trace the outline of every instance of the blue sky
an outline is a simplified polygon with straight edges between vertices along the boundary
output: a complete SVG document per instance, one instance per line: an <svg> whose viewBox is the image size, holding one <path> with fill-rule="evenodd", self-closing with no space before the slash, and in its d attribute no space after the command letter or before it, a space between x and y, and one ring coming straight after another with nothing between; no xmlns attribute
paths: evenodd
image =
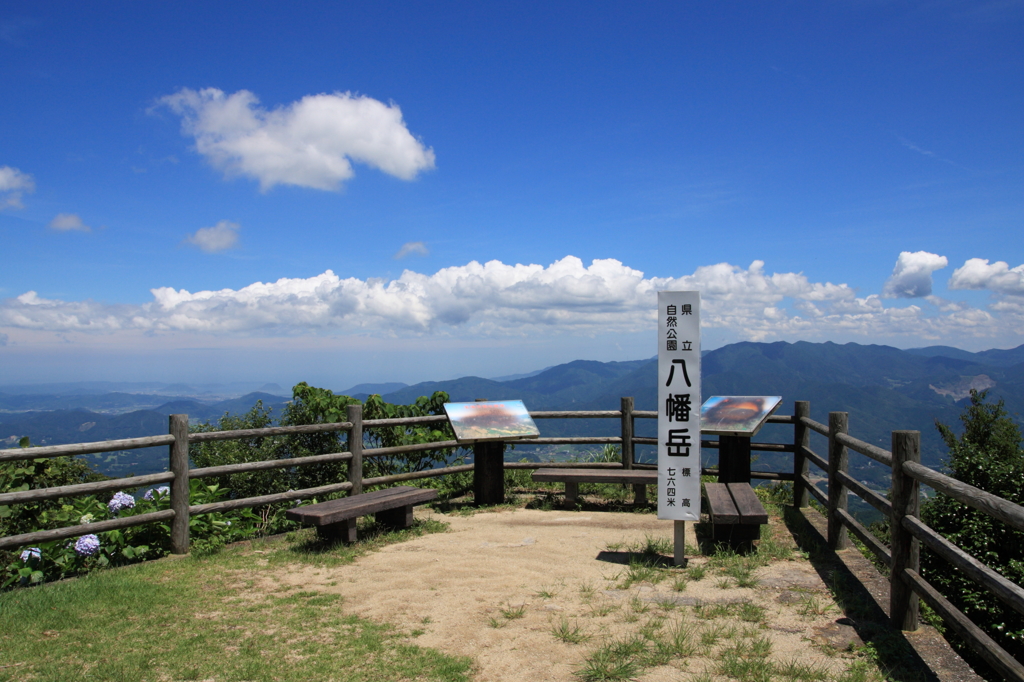
<svg viewBox="0 0 1024 682"><path fill-rule="evenodd" d="M0 383L85 380L302 381L340 388L362 381L406 381L525 372L572 359L623 360L654 356L656 290L699 288L704 300L704 348L740 340L884 343L902 347L943 344L975 350L1020 345L1024 328L1024 2L575 3L136 3L4 2L0 14Z"/></svg>

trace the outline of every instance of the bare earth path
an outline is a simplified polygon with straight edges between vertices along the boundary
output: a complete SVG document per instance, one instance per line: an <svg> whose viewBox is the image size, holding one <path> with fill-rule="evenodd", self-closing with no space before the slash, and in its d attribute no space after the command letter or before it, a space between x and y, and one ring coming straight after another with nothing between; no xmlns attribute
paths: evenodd
<svg viewBox="0 0 1024 682"><path fill-rule="evenodd" d="M395 625L419 645L474 658L480 682L523 680L573 680L582 663L600 646L648 631L689 627L697 652L645 670L638 680L682 680L709 670L706 679L718 679L715 667L724 646L751 646L759 639L770 638L770 659L781 664L794 661L828 672L829 679L837 679L854 659L844 651L849 636L835 620L842 619L821 578L805 560L781 560L756 570L756 587L737 587L736 581L715 570L674 590L674 578L617 589L625 576L625 548L651 537L671 538L672 524L647 514L516 510L466 516L436 515L451 526L449 532L427 535L387 547L358 559L353 565L330 568L296 565L252 573L264 589L319 590L343 595L345 611ZM590 637L585 643L566 643L555 636L554 629L563 623ZM687 524L687 544L696 545L691 524ZM775 532L793 544L785 530L776 526ZM418 518L429 517L433 512L420 508ZM708 562L699 556L689 566ZM721 604L717 615L708 611Z"/></svg>

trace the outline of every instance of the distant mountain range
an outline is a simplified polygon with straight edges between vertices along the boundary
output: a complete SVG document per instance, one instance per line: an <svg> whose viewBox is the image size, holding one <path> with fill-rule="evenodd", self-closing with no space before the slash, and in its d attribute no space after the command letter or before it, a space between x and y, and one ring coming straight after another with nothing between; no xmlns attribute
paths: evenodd
<svg viewBox="0 0 1024 682"><path fill-rule="evenodd" d="M922 438L922 462L939 469L946 450L934 425L937 420L959 428L958 419L971 389L988 390L991 399L1003 399L1010 414L1024 425L1024 345L1012 350L992 350L976 353L941 346L904 351L889 346L798 342L755 343L746 342L729 345L705 354L702 361L702 385L704 398L714 395L782 395L780 414L792 414L794 400L809 400L813 419L827 424L829 411L848 411L851 435L889 450L892 430L920 430ZM606 363L577 361L554 367L529 378L500 382L473 377L413 385L382 397L391 402L403 402L436 390L447 391L453 401L520 399L532 410L561 409L596 410L618 409L621 396L633 396L637 410L657 410L656 359ZM545 420L538 425L543 435L617 435L617 420ZM890 477L889 469L861 455L850 455L851 474L878 490L888 489ZM790 455L760 453L753 468L769 471L792 470ZM792 442L792 426L768 424L754 440L765 442ZM654 435L655 420L637 420L637 435ZM825 455L825 439L812 436L812 449ZM654 458L654 447L638 448L637 457ZM517 446L515 457L531 452L530 446ZM715 451L704 453L709 465L717 460Z"/></svg>
<svg viewBox="0 0 1024 682"><path fill-rule="evenodd" d="M1024 406L1024 347L975 353L942 346L905 350L875 345L796 342L758 343L740 342L706 353L702 361L703 395L782 395L784 402L779 413L791 414L793 400L809 400L813 419L827 423L829 410L848 411L851 435L888 449L892 429L921 430L923 462L937 468L946 450L934 427L935 419L955 425L971 388L988 389L992 398L1001 398L1019 423ZM217 402L120 392L89 395L85 393L0 395L0 439L9 443L27 434L36 445L99 440L166 433L168 413L186 413L194 420L214 420L226 413L245 413L260 399L279 416L289 399L276 393L256 392ZM531 410L574 409L618 409L621 396L633 396L637 410L656 410L657 397L655 358L621 362L575 361L514 378L488 379L478 377L414 384L361 384L343 392L361 398L376 392L392 403L407 403L438 390L446 391L453 401L522 399ZM112 454L94 458L97 469L107 474L145 473L166 468L166 448L153 448L125 457ZM543 435L618 434L618 420L545 420L539 424ZM850 463L856 476L883 490L888 484L887 469L855 454ZM785 443L792 440L792 427L769 424L756 439ZM790 467L790 457L762 455L755 467L776 470ZM638 434L653 435L655 420L637 420ZM513 456L529 455L531 448L519 446ZM95 410L129 410L121 414L100 414ZM823 453L824 440L818 440L811 447Z"/></svg>

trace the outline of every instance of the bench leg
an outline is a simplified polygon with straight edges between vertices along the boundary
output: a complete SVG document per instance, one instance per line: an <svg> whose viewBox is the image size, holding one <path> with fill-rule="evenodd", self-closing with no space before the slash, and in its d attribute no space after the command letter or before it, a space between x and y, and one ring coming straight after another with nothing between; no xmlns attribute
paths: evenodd
<svg viewBox="0 0 1024 682"><path fill-rule="evenodd" d="M409 505L407 506L376 512L375 516L377 523L389 528L396 529L409 528L413 523L413 506Z"/></svg>
<svg viewBox="0 0 1024 682"><path fill-rule="evenodd" d="M356 518L352 518L335 523L316 527L318 538L325 541L334 542L339 540L346 543L355 543L357 538L356 527Z"/></svg>
<svg viewBox="0 0 1024 682"><path fill-rule="evenodd" d="M568 505L575 505L578 499L579 485L577 482L565 482L565 503Z"/></svg>
<svg viewBox="0 0 1024 682"><path fill-rule="evenodd" d="M634 492L634 505L647 505L647 486L644 484L633 484Z"/></svg>
<svg viewBox="0 0 1024 682"><path fill-rule="evenodd" d="M713 524L712 531L712 540L717 543L723 543L740 552L745 552L753 550L753 543L760 538L761 525L755 524Z"/></svg>

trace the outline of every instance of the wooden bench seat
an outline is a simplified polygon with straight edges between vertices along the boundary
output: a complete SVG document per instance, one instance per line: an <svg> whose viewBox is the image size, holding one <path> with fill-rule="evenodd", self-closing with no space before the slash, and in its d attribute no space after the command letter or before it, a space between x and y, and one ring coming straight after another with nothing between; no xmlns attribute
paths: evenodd
<svg viewBox="0 0 1024 682"><path fill-rule="evenodd" d="M577 500L579 483L613 483L633 485L634 489L634 503L639 504L646 504L647 500L646 491L646 485L657 485L657 470L558 468L544 468L535 470L531 479L536 482L565 482L565 503L570 504L575 504Z"/></svg>
<svg viewBox="0 0 1024 682"><path fill-rule="evenodd" d="M748 483L705 483L705 493L708 504L707 508L712 524L712 539L717 542L728 542L733 545L745 545L748 549L754 540L760 538L760 526L768 523L767 512Z"/></svg>
<svg viewBox="0 0 1024 682"><path fill-rule="evenodd" d="M400 486L295 508L286 512L286 517L306 525L315 525L319 537L329 540L341 540L348 543L356 542L356 518L374 513L378 523L396 529L409 527L413 522L413 507L437 499L437 490Z"/></svg>

